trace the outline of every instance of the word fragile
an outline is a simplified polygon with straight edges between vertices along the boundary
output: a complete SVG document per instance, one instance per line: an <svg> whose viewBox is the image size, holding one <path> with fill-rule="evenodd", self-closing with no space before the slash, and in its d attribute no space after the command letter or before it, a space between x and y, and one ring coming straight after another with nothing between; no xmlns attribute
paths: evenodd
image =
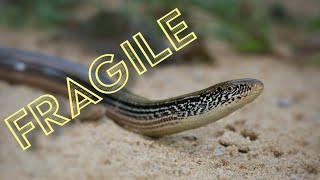
<svg viewBox="0 0 320 180"><path fill-rule="evenodd" d="M104 54L93 61L90 66L88 74L91 85L98 91L104 94L112 94L122 89L126 84L129 78L128 68L126 64L123 60L107 69L106 74L97 73L104 67L113 63L114 54ZM50 124L53 123L62 126L69 122L71 119L57 114L59 108L59 104L57 100L53 95L45 94L28 104L27 107L45 134L48 135L55 131ZM175 50L178 51L193 41L198 37L192 32L181 38L177 37L180 33L188 28L187 24L183 21L173 26L169 23L181 15L180 11L176 8L161 18L157 20L160 27L168 39ZM81 108L82 109L90 104L96 104L104 99L67 76L67 83L70 106L71 114L71 118L73 119L80 115ZM28 115L26 108L22 108L4 120L8 127L23 150L27 149L32 146L26 137L26 134L33 130L35 127L34 123L30 121L22 126L18 124L18 121ZM157 54L152 50L142 34L139 32L133 36L133 39L152 68L173 54L169 47ZM145 66L128 40L120 44L120 46L125 53L138 74L141 75L147 71ZM117 77L117 80L111 84L107 84L101 81L101 77L106 75L112 77ZM50 107L45 110L44 111L45 107Z"/></svg>

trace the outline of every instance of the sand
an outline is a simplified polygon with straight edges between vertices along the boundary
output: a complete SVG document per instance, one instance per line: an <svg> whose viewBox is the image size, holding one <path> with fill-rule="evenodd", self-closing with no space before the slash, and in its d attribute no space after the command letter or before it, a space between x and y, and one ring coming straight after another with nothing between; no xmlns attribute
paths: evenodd
<svg viewBox="0 0 320 180"><path fill-rule="evenodd" d="M157 139L153 139L139 135L122 128L106 117L102 117L98 120L88 120L84 122L76 120L61 128L57 129L54 135L45 136L37 125L34 132L28 136L32 143L32 148L26 151L22 150L3 121L7 117L33 100L46 92L31 87L0 81L0 120L0 179L145 179L290 179L294 180L303 179L320 179L320 105L319 101L320 81L320 72L319 67L302 67L289 61L283 61L271 56L252 56L236 54L222 44L208 41L211 53L217 58L214 64L196 63L181 63L174 65L157 66L153 70L141 76L137 77L132 90L149 98L158 99L174 96L205 88L219 82L230 79L248 77L260 79L265 84L265 89L261 96L251 104L221 120L201 128ZM84 65L87 65L100 54L87 53L71 43L48 41L43 33L36 33L32 30L22 30L18 32L1 28L0 45L22 48L62 56ZM64 105L61 110L67 112L68 106ZM66 104L67 100L60 97L61 103Z"/></svg>

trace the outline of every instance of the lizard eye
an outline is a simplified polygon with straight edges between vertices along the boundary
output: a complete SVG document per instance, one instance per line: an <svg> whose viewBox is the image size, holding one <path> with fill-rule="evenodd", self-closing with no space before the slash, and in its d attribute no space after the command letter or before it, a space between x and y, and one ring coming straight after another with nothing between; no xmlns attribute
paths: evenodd
<svg viewBox="0 0 320 180"><path fill-rule="evenodd" d="M230 92L228 93L233 92L234 88L235 87L229 86L228 86L226 90L228 91L226 92Z"/></svg>

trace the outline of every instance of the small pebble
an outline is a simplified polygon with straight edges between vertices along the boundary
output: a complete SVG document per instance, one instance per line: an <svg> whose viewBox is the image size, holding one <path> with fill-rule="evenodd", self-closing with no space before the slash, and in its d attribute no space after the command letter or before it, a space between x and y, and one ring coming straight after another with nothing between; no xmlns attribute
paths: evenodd
<svg viewBox="0 0 320 180"><path fill-rule="evenodd" d="M281 108L286 108L290 106L292 102L291 101L290 99L286 98L282 99L279 99L277 102L278 106Z"/></svg>
<svg viewBox="0 0 320 180"><path fill-rule="evenodd" d="M291 179L294 180L300 180L300 178L296 175L292 174L294 175L291 175Z"/></svg>
<svg viewBox="0 0 320 180"><path fill-rule="evenodd" d="M238 149L239 152L246 153L250 151L250 147L251 141L245 138L239 134L231 131L227 131L220 137L219 142L220 144L226 147L235 145Z"/></svg>
<svg viewBox="0 0 320 180"><path fill-rule="evenodd" d="M175 158L171 158L171 161L176 162L177 162L177 159Z"/></svg>
<svg viewBox="0 0 320 180"><path fill-rule="evenodd" d="M219 147L214 150L214 154L217 156L219 156L223 155L223 151L225 150L225 147L221 146Z"/></svg>
<svg viewBox="0 0 320 180"><path fill-rule="evenodd" d="M153 164L152 166L153 170L157 170L158 168L158 164Z"/></svg>
<svg viewBox="0 0 320 180"><path fill-rule="evenodd" d="M185 166L181 166L179 170L179 175L182 176L180 175L185 175L190 174L190 172L189 168Z"/></svg>

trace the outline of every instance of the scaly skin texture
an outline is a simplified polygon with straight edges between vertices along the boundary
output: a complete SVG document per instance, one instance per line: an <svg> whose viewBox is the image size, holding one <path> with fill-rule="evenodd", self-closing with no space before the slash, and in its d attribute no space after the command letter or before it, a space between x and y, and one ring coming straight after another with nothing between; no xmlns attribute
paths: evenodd
<svg viewBox="0 0 320 180"><path fill-rule="evenodd" d="M199 91L173 98L153 101L136 95L125 89L110 95L101 94L95 91L100 96L104 98L103 103L106 108L107 115L121 126L138 133L149 136L159 136L176 133L200 127L209 123L217 121L256 99L262 93L264 85L261 81L254 79L240 79L223 82ZM89 81L87 75L88 71L87 68L69 62L63 59L15 49L4 48L0 48L0 78L11 81L34 85L44 89L60 93L67 94L66 83L65 79L69 77L91 90L94 90ZM106 82L111 80L104 79Z"/></svg>

